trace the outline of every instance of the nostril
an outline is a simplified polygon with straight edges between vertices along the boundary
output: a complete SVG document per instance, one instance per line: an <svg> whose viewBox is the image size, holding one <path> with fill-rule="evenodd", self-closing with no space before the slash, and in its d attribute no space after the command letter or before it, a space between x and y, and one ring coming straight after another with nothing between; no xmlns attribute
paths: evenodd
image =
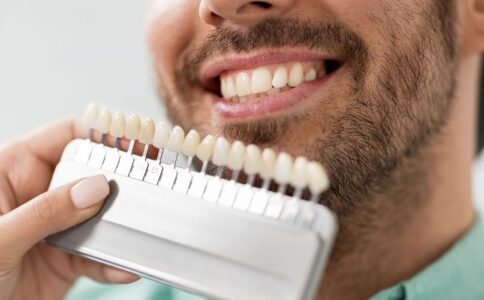
<svg viewBox="0 0 484 300"><path fill-rule="evenodd" d="M255 1L251 2L251 4L259 7L265 9L271 8L272 6L272 4L267 2L261 1Z"/></svg>

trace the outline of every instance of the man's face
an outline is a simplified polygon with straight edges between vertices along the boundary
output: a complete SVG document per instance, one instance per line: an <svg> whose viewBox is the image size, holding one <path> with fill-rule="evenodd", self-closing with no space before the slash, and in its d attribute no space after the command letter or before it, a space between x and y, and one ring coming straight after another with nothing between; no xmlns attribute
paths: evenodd
<svg viewBox="0 0 484 300"><path fill-rule="evenodd" d="M395 170L403 158L413 155L443 126L451 106L453 94L456 50L454 35L454 2L450 0L408 0L396 1L374 0L365 1L353 0L272 0L264 2L209 0L157 0L151 8L148 25L148 41L153 57L161 94L166 101L169 115L177 125L197 129L203 134L209 133L260 145L321 161L329 171L333 187L320 199L338 212L344 212L376 190L385 186L385 178Z"/></svg>

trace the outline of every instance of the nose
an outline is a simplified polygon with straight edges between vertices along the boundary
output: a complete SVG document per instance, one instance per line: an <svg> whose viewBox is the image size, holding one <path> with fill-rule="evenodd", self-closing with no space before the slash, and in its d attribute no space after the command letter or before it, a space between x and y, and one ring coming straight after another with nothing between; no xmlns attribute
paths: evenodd
<svg viewBox="0 0 484 300"><path fill-rule="evenodd" d="M239 0L201 0L199 8L200 17L205 23L219 27L225 23L229 23L246 26L249 26L268 18L272 18L282 16L291 10L297 0L265 0L261 1Z"/></svg>

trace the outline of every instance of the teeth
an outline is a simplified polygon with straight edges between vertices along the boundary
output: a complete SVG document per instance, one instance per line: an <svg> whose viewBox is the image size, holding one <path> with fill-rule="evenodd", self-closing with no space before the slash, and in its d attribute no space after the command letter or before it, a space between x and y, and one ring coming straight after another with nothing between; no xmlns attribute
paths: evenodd
<svg viewBox="0 0 484 300"><path fill-rule="evenodd" d="M93 103L90 103L86 108L86 109L83 116L83 122L86 127L90 129L91 129L95 128L97 120L98 114L98 110L97 106Z"/></svg>
<svg viewBox="0 0 484 300"><path fill-rule="evenodd" d="M239 141L235 141L232 145L230 151L228 161L228 167L234 170L238 170L242 169L244 162L246 148L244 144L243 143Z"/></svg>
<svg viewBox="0 0 484 300"><path fill-rule="evenodd" d="M125 137L130 140L136 140L138 137L141 125L140 118L137 114L131 114L128 118L127 122L126 123L125 133Z"/></svg>
<svg viewBox="0 0 484 300"><path fill-rule="evenodd" d="M167 145L166 146L168 150L175 152L180 152L185 138L185 136L184 132L182 128L178 126L175 126L172 130L168 139Z"/></svg>
<svg viewBox="0 0 484 300"><path fill-rule="evenodd" d="M236 96L237 94L236 90L235 85L231 77L227 77L229 78L221 79L221 92L223 97L226 98L230 98Z"/></svg>
<svg viewBox="0 0 484 300"><path fill-rule="evenodd" d="M252 94L259 93L264 93L272 89L272 83L271 81L272 79L271 73L269 69L264 67L260 67L255 70L252 75L251 84L251 92Z"/></svg>
<svg viewBox="0 0 484 300"><path fill-rule="evenodd" d="M289 154L282 152L278 155L275 165L274 170L274 178L277 183L282 184L286 184L290 182L292 175L292 170L293 162L292 158Z"/></svg>
<svg viewBox="0 0 484 300"><path fill-rule="evenodd" d="M286 63L275 65L262 66L254 69L237 72L229 72L220 76L220 90L222 95L225 99L229 99L235 102L244 102L251 99L275 94L298 86L306 82L315 80L319 76L327 75L321 62L295 62L293 63Z"/></svg>
<svg viewBox="0 0 484 300"><path fill-rule="evenodd" d="M250 94L251 92L250 88L251 88L250 78L248 74L244 72L241 72L237 74L236 79L236 91L238 96L241 97L245 96Z"/></svg>
<svg viewBox="0 0 484 300"><path fill-rule="evenodd" d="M197 131L192 129L189 132L186 136L181 149L182 153L188 157L193 157L195 154L197 148L200 143L200 137Z"/></svg>
<svg viewBox="0 0 484 300"><path fill-rule="evenodd" d="M306 158L300 156L295 159L293 168L292 173L291 181L291 185L295 187L296 188L301 189L305 187L307 183L306 178L306 172L307 164L308 162Z"/></svg>
<svg viewBox="0 0 484 300"><path fill-rule="evenodd" d="M311 67L309 71L305 74L304 79L306 82L311 81L316 79L317 75L317 73L314 67Z"/></svg>
<svg viewBox="0 0 484 300"><path fill-rule="evenodd" d="M245 146L241 141L236 141L231 144L225 137L215 138L211 135L207 135L201 142L197 130L192 130L186 135L181 127L175 126L172 130L165 122L160 122L156 127L152 119L146 118L141 125L140 118L137 114L132 114L125 120L124 114L118 111L113 114L105 108L98 110L96 105L90 104L86 110L83 119L86 124L102 134L110 133L114 137L119 138L123 136L132 141L137 140L141 143L147 145L151 144L160 149L165 147L174 152L182 153L191 159L196 156L204 162L203 173L205 169L210 158L214 165L221 167L226 166L235 171L243 170L249 176L248 184L252 184L254 177L257 173L264 181L263 188L267 188L271 178L281 186L279 192L284 191L284 187L289 183L297 190L293 197L300 197L302 190L307 186L312 194L311 201L317 201L319 194L329 188L329 178L324 168L318 162L310 162L304 157L298 157L294 160L289 154L282 152L277 155L272 149L266 148L261 152L260 148L255 145ZM262 69L257 70L260 74L256 74L255 79L265 80L268 70ZM310 68L305 76L308 81L314 78L317 69ZM240 96L241 101L255 97L257 95ZM276 88L284 91L290 87ZM227 82L222 85L227 91ZM257 90L257 86L253 88Z"/></svg>
<svg viewBox="0 0 484 300"><path fill-rule="evenodd" d="M110 128L109 132L113 137L120 138L124 136L126 124L125 117L123 113L119 111L116 111L116 112L112 114L112 119Z"/></svg>
<svg viewBox="0 0 484 300"><path fill-rule="evenodd" d="M316 162L308 162L306 168L306 177L308 182L308 186L310 190L313 195L318 195L329 187L329 180L328 176L326 172L320 164Z"/></svg>
<svg viewBox="0 0 484 300"><path fill-rule="evenodd" d="M156 148L161 149L165 147L166 147L170 134L171 129L169 125L162 121L160 122L159 122L155 130L155 133L153 139L153 144Z"/></svg>
<svg viewBox="0 0 484 300"><path fill-rule="evenodd" d="M229 157L230 147L230 143L223 137L218 137L216 140L214 148L214 152L212 157L212 161L215 165L220 166L224 166L227 164Z"/></svg>
<svg viewBox="0 0 484 300"><path fill-rule="evenodd" d="M274 74L273 81L272 79L272 84L274 88L281 88L287 85L288 81L288 75L287 71L285 67L280 67L278 68L277 68Z"/></svg>
<svg viewBox="0 0 484 300"><path fill-rule="evenodd" d="M99 112L96 122L95 126L95 130L103 134L106 134L109 130L111 123L112 118L111 115L110 111L106 108L102 108Z"/></svg>
<svg viewBox="0 0 484 300"><path fill-rule="evenodd" d="M208 161L212 155L215 142L215 138L211 135L208 135L204 137L204 138L198 146L195 153L198 158L202 161Z"/></svg>
<svg viewBox="0 0 484 300"><path fill-rule="evenodd" d="M260 170L260 176L264 179L271 179L273 175L274 168L277 156L275 152L271 149L269 148L265 148L262 152L262 158Z"/></svg>
<svg viewBox="0 0 484 300"><path fill-rule="evenodd" d="M140 132L138 138L139 142L146 145L151 144L153 140L155 129L155 125L154 121L150 118L146 118L143 122L141 126Z"/></svg>
<svg viewBox="0 0 484 300"><path fill-rule="evenodd" d="M252 175L258 172L259 171L260 163L261 152L259 148L259 147L256 146L251 144L246 147L246 152L244 164L244 172L248 175Z"/></svg>
<svg viewBox="0 0 484 300"><path fill-rule="evenodd" d="M225 98L229 98L237 95L236 87L234 81L230 77L226 80L225 84L227 85L225 85L227 97Z"/></svg>
<svg viewBox="0 0 484 300"><path fill-rule="evenodd" d="M292 87L296 87L303 83L304 79L303 71L303 67L301 63L295 63L292 67L289 73L288 85Z"/></svg>

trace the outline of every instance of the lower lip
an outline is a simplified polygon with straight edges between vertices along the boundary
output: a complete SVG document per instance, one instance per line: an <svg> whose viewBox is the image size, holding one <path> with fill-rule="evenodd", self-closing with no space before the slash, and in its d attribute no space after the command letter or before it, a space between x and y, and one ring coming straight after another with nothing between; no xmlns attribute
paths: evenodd
<svg viewBox="0 0 484 300"><path fill-rule="evenodd" d="M249 100L243 103L233 102L222 98L214 94L211 94L213 102L213 110L217 116L223 119L231 121L244 120L263 117L287 110L301 103L302 103L323 86L333 74L330 74L321 78L308 82L284 92L272 95Z"/></svg>

